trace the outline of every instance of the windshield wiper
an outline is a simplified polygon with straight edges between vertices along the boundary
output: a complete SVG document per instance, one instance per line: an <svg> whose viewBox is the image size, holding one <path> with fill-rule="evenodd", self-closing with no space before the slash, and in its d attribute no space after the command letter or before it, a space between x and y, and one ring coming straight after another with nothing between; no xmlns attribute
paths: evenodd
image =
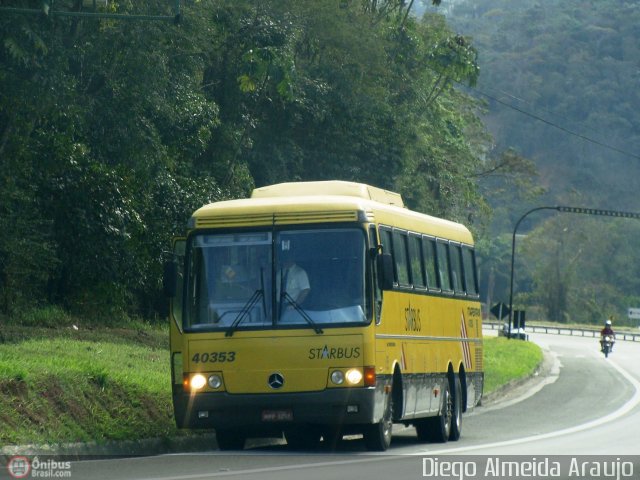
<svg viewBox="0 0 640 480"><path fill-rule="evenodd" d="M225 334L226 338L232 336L237 327L249 314L255 304L262 298L264 299L264 289L257 289L252 295L249 299L244 305L238 315L230 326L227 330Z"/></svg>
<svg viewBox="0 0 640 480"><path fill-rule="evenodd" d="M261 297L262 299L263 312L266 318L266 301L264 293L265 288L264 283L264 269L260 268L260 278L261 288L255 291L243 307L228 329L225 334L226 338L232 336L237 327L249 314L254 305L255 305Z"/></svg>
<svg viewBox="0 0 640 480"><path fill-rule="evenodd" d="M318 334L323 334L323 330L318 326L304 310L287 292L283 292L280 297L287 300L291 305L303 318L314 330ZM283 311L280 315L282 316Z"/></svg>

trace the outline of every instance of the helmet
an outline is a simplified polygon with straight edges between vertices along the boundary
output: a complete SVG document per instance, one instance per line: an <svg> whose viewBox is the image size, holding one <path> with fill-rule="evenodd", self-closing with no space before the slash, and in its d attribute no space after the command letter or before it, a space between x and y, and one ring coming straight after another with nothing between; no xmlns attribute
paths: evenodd
<svg viewBox="0 0 640 480"><path fill-rule="evenodd" d="M611 326L612 324L611 320L606 320L605 325L607 326Z"/></svg>

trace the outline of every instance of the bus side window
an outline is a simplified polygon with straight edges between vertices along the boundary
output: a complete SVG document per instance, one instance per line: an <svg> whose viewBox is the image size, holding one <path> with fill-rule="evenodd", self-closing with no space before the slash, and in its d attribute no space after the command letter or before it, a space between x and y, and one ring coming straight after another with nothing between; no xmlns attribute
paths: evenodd
<svg viewBox="0 0 640 480"><path fill-rule="evenodd" d="M371 262L372 268L373 295L374 313L374 318L376 325L380 323L381 319L382 303L383 296L378 281L378 274L375 261ZM378 238L375 225L371 225L369 229L369 246L377 252L378 252ZM367 301L367 305L369 305L370 301Z"/></svg>
<svg viewBox="0 0 640 480"><path fill-rule="evenodd" d="M473 249L463 246L462 251L463 266L466 292L470 295L477 295L478 291L477 274L475 260L475 253Z"/></svg>
<svg viewBox="0 0 640 480"><path fill-rule="evenodd" d="M443 240L437 240L436 244L437 260L438 271L441 289L450 292L453 290L452 285L449 265L448 244Z"/></svg>
<svg viewBox="0 0 640 480"><path fill-rule="evenodd" d="M409 272L409 267L407 245L407 233L395 230L393 236L393 241L394 259L396 263L397 278L399 286L409 287L411 283Z"/></svg>
<svg viewBox="0 0 640 480"><path fill-rule="evenodd" d="M382 245L382 249L383 253L391 254L395 258L394 248L392 238L392 231L385 229L381 229L380 232ZM395 260L393 261L394 269L394 281L397 285L398 281L398 274Z"/></svg>
<svg viewBox="0 0 640 480"><path fill-rule="evenodd" d="M409 235L409 258L411 270L411 275L413 286L422 289L426 287L424 264L421 247L421 238L414 234Z"/></svg>
<svg viewBox="0 0 640 480"><path fill-rule="evenodd" d="M435 239L423 236L422 241L423 258L424 262L427 285L430 289L439 289L440 285L438 281L436 257L435 244Z"/></svg>
<svg viewBox="0 0 640 480"><path fill-rule="evenodd" d="M456 244L449 244L449 250L451 265L452 283L455 293L464 295L465 291L464 291L462 270L461 255L461 246Z"/></svg>

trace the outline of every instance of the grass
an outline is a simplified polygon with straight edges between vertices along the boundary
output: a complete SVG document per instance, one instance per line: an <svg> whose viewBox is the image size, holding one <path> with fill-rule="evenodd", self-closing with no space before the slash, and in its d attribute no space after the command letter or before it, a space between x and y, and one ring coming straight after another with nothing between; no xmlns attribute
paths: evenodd
<svg viewBox="0 0 640 480"><path fill-rule="evenodd" d="M23 444L42 444L166 437L178 435L172 416L167 330L154 327L138 325L133 328L102 329L36 328L7 327L2 330L6 342L0 345L0 425L0 446Z"/></svg>
<svg viewBox="0 0 640 480"><path fill-rule="evenodd" d="M27 327L15 324L3 324L0 340L0 446L32 444L56 444L93 441L134 440L149 438L169 438L186 434L175 427L171 402L168 344L168 329L137 322L130 322L111 328L83 325L68 320L54 329L55 322L49 319L45 327L37 326L37 321ZM485 393L518 378L532 374L542 357L539 347L527 342L506 340L502 338L485 337Z"/></svg>
<svg viewBox="0 0 640 480"><path fill-rule="evenodd" d="M484 342L485 394L489 393L516 380L524 378L534 373L543 358L541 349L533 343L519 340L509 340L504 337L485 337Z"/></svg>

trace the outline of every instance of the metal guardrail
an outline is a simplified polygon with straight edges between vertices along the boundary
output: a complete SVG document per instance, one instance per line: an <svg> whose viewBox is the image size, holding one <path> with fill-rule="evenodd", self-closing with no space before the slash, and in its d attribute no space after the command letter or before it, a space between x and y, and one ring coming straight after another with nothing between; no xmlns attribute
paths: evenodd
<svg viewBox="0 0 640 480"><path fill-rule="evenodd" d="M584 329L559 326L545 326L527 325L526 329L527 333L540 333L588 337L596 338L600 336L600 329ZM616 332L616 340L622 340L627 341L640 342L640 334L625 332ZM483 327L489 328L493 330L501 329L503 325L503 322L491 321L483 320Z"/></svg>

